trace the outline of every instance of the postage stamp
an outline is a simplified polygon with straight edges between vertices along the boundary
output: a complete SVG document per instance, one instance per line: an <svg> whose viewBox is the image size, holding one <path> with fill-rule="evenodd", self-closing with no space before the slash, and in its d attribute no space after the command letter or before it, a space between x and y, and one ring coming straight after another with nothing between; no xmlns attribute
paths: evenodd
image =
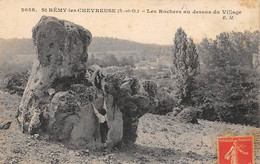
<svg viewBox="0 0 260 164"><path fill-rule="evenodd" d="M254 153L253 154L254 144L254 140L253 136L241 136L237 137L219 137L218 140L218 163L221 164L253 164L254 162L254 157L253 159Z"/></svg>

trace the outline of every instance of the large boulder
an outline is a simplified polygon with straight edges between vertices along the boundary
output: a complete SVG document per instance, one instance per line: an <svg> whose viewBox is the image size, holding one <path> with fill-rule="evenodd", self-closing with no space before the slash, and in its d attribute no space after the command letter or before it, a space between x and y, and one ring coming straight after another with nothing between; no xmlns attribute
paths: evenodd
<svg viewBox="0 0 260 164"><path fill-rule="evenodd" d="M136 78L128 79L123 75L112 75L107 78L105 87L106 93L94 86L85 77L87 61L88 57L87 50L92 38L91 33L82 27L71 22L51 17L43 16L39 22L33 29L33 39L34 43L37 48L37 58L34 62L33 68L30 76L19 107L17 118L23 132L28 133L32 135L37 133L52 140L61 142L79 148L87 147L90 148L100 146L99 124L91 103L99 110L103 107L104 99L106 99L109 132L107 137L109 146L113 147L125 143L131 143L135 142L137 136L136 132L139 118L159 104L155 96L157 86L149 82L143 83Z"/></svg>
<svg viewBox="0 0 260 164"><path fill-rule="evenodd" d="M82 69L86 64L88 56L87 52L87 48L91 41L92 37L90 32L82 27L71 22L63 20L59 20L56 18L43 16L36 26L33 29L33 39L34 43L37 48L37 58L34 63L30 77L22 98L18 113L18 120L21 124L24 132L35 133L41 126L44 114L43 112L50 107L50 103L56 93L62 90L66 91L71 84L77 81L76 75L83 70ZM72 27L70 29L66 26Z"/></svg>

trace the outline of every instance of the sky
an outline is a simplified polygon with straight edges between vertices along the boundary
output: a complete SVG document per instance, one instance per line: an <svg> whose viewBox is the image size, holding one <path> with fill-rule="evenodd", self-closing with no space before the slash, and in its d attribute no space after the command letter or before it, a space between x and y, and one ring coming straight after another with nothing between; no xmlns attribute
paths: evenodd
<svg viewBox="0 0 260 164"><path fill-rule="evenodd" d="M174 35L178 27L182 27L188 36L192 37L195 43L200 42L204 37L215 38L215 36L224 31L241 31L248 30L253 31L259 29L259 4L258 0L120 0L99 0L95 1L91 0L76 0L72 1L60 0L0 0L0 38L31 38L32 34L32 29L40 19L42 15L51 16L70 21L81 25L90 31L94 37L111 37L144 43L163 44L172 44ZM125 10L131 9L139 10L139 13L93 13L71 12L41 12L42 8L53 9L55 8L78 9L85 9L89 8ZM174 14L158 13L160 10L175 10L182 11L181 14ZM241 12L241 14L235 15L223 14L221 10L231 10ZM212 14L192 14L193 10L200 11L211 11ZM38 12L22 12L22 8L35 8ZM158 11L156 13L148 13L146 9ZM234 16L232 20L224 20L223 17L229 18L229 16ZM213 10L220 11L220 14L213 14ZM184 14L183 11L188 11L192 12L189 14Z"/></svg>

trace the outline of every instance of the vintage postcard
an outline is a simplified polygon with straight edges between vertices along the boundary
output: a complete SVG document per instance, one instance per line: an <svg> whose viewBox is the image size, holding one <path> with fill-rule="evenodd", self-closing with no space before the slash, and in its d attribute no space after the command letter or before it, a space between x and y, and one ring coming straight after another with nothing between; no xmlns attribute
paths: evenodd
<svg viewBox="0 0 260 164"><path fill-rule="evenodd" d="M259 12L259 0L150 0L78 0L74 1L60 0L0 0L0 149L0 163L130 163L190 163L249 164L260 163L260 116L259 105L260 101Z"/></svg>

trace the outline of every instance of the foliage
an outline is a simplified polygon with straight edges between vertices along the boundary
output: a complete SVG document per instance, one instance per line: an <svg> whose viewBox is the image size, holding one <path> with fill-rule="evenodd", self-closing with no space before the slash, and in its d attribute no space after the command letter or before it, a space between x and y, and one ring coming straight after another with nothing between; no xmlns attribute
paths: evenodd
<svg viewBox="0 0 260 164"><path fill-rule="evenodd" d="M210 69L201 73L196 79L196 89L193 93L193 101L197 102L197 105L203 110L201 117L205 119L212 120L216 120L235 123L255 125L255 126L259 126L257 121L259 116L258 110L259 108L258 99L257 95L259 94L259 74L253 69L236 66L227 66L229 67L222 68Z"/></svg>
<svg viewBox="0 0 260 164"><path fill-rule="evenodd" d="M32 63L31 62L17 63L13 63L5 62L7 63L2 63L0 66L0 80L1 80L0 84L0 88L1 90L5 90L11 93L11 94L15 94L22 95L27 84L28 78L29 78L32 65Z"/></svg>
<svg viewBox="0 0 260 164"><path fill-rule="evenodd" d="M166 46L157 45L151 44L144 44L132 41L124 40L115 38L105 37L94 37L89 47L89 51L92 52L97 52L104 51L102 52L117 51L132 51L132 50L136 51L136 50L141 51L148 50L146 51L153 50L157 50L161 48L162 47L168 47Z"/></svg>
<svg viewBox="0 0 260 164"><path fill-rule="evenodd" d="M97 64L97 59L96 59L94 54L91 54L88 59L88 63L87 61L89 67L91 65Z"/></svg>
<svg viewBox="0 0 260 164"><path fill-rule="evenodd" d="M258 59L259 45L259 31L252 32L247 31L243 32L223 32L217 36L215 40L204 38L201 43L197 46L200 57L200 61L202 66L201 73L195 80L197 89L192 94L193 100L202 110L202 118L210 120L215 120L259 126L258 119L259 115L258 111L259 107L258 101L259 89L259 76L256 69L259 63L255 58Z"/></svg>
<svg viewBox="0 0 260 164"><path fill-rule="evenodd" d="M245 33L239 32L232 32L230 33L224 32L218 35L215 40L204 38L200 44L198 44L198 52L200 56L200 60L202 64L205 69L220 67L231 66L236 66L236 65L248 67L252 68L253 66L253 58L254 54L258 54L259 50L259 45L258 47L259 39L259 31L256 31L252 33L248 31L243 32Z"/></svg>
<svg viewBox="0 0 260 164"><path fill-rule="evenodd" d="M179 104L179 99L176 99L174 92L175 83L170 79L163 79L161 80L157 80L157 84L158 88L157 92L156 97L159 100L158 107L155 108L151 113L155 114L164 115L168 113L168 112L172 112L172 111L175 106Z"/></svg>
<svg viewBox="0 0 260 164"><path fill-rule="evenodd" d="M135 61L133 57L134 56L131 56L127 57L122 57L122 59L120 61L120 66L128 66L135 67Z"/></svg>
<svg viewBox="0 0 260 164"><path fill-rule="evenodd" d="M137 78L149 80L153 77L155 73L153 71L149 70L150 71L144 70L140 70L136 69L138 70L134 70L134 74Z"/></svg>
<svg viewBox="0 0 260 164"><path fill-rule="evenodd" d="M194 89L194 78L199 72L199 64L198 55L196 52L196 47L191 38L187 38L187 36L183 29L179 28L175 34L173 50L173 72L174 76L173 77L175 84L176 84L174 89L175 93L175 97L181 100L180 104L185 105L192 105L191 94L191 93Z"/></svg>
<svg viewBox="0 0 260 164"><path fill-rule="evenodd" d="M135 67L135 60L133 56L125 57L120 58L122 59L118 59L114 54L110 53L104 56L104 57L100 59L96 59L94 55L92 54L89 59L88 61L88 65L98 64L99 65L102 67L116 66L120 66L122 67L126 66Z"/></svg>
<svg viewBox="0 0 260 164"><path fill-rule="evenodd" d="M115 66L119 66L119 63L117 58L112 54L108 54L107 56L102 59L100 64L102 67Z"/></svg>

